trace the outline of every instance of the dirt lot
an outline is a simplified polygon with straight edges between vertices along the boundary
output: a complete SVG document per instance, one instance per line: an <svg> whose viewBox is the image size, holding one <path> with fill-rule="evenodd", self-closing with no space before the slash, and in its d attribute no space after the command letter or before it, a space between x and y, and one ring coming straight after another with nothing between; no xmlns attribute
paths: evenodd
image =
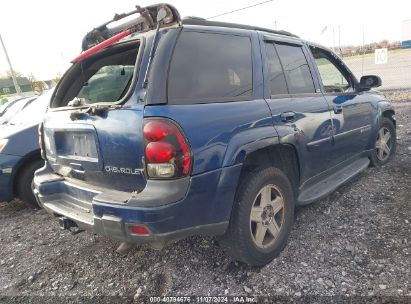
<svg viewBox="0 0 411 304"><path fill-rule="evenodd" d="M388 51L388 60L386 64L375 64L375 58L374 53L366 54L364 58L360 55L352 57L345 57L344 61L359 80L362 75L379 75L382 79L382 89L409 89L411 86L411 49L399 49L397 50Z"/></svg>
<svg viewBox="0 0 411 304"><path fill-rule="evenodd" d="M411 102L395 102L398 131L398 148L396 158L383 168L371 168L326 199L297 210L295 225L286 248L279 258L261 269L247 267L230 261L223 253L214 239L194 237L169 246L162 251L156 251L145 246L139 247L122 257L116 253L117 243L86 232L74 235L59 230L56 220L43 211L31 211L20 202L0 203L0 302L29 302L33 303L65 301L76 302L80 300L96 303L115 301L142 303L144 296L177 295L271 295L278 301L290 301L325 303L343 301L387 303L398 302L411 303L411 233L411 213L410 209L411 191Z"/></svg>

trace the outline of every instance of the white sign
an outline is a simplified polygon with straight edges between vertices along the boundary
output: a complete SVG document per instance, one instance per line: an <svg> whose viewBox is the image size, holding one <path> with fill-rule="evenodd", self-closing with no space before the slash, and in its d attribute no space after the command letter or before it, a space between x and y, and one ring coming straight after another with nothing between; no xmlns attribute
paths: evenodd
<svg viewBox="0 0 411 304"><path fill-rule="evenodd" d="M382 48L380 49L375 49L375 64L387 64L388 60L388 52L387 48Z"/></svg>

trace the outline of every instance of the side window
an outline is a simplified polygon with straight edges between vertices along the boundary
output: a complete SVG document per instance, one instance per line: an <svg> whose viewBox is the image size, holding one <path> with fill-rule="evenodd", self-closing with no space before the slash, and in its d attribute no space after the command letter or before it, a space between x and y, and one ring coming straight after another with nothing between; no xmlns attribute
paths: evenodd
<svg viewBox="0 0 411 304"><path fill-rule="evenodd" d="M267 63L267 67L268 75L270 83L270 87L271 95L282 94L288 94L288 91L286 82L282 67L273 43L266 43Z"/></svg>
<svg viewBox="0 0 411 304"><path fill-rule="evenodd" d="M168 97L169 103L174 103L185 104L211 102L243 100L251 97L252 91L252 69L251 42L248 37L220 34L215 34L195 32L183 32L177 43L171 63L168 84Z"/></svg>
<svg viewBox="0 0 411 304"><path fill-rule="evenodd" d="M310 70L308 65L307 60L303 52L302 47L285 44L276 44L277 49L281 62L283 66L288 85L289 93L293 94L304 93L315 93L315 89L314 84Z"/></svg>
<svg viewBox="0 0 411 304"><path fill-rule="evenodd" d="M330 58L331 55L326 53L326 51L321 50L317 48L310 47L312 53L319 71L324 88L325 92L334 93L353 92L353 89L348 80L340 70Z"/></svg>

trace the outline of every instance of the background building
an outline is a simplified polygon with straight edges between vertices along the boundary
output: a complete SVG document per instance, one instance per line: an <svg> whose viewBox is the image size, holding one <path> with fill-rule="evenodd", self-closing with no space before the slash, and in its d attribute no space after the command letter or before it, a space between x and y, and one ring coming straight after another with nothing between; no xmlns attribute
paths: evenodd
<svg viewBox="0 0 411 304"><path fill-rule="evenodd" d="M0 95L5 94L9 95L11 94L15 94L16 92L13 82L12 78L8 78L10 79L0 79ZM17 83L18 83L20 87L22 92L28 92L33 91L31 83L28 78L24 77L17 77Z"/></svg>

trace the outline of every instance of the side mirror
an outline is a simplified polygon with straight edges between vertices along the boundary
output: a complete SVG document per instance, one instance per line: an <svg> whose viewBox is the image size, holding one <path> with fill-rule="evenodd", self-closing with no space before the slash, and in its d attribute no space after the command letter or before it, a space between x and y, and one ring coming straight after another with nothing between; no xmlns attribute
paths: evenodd
<svg viewBox="0 0 411 304"><path fill-rule="evenodd" d="M368 90L374 87L378 87L382 85L382 81L380 77L375 75L367 75L361 77L359 87L362 90Z"/></svg>

